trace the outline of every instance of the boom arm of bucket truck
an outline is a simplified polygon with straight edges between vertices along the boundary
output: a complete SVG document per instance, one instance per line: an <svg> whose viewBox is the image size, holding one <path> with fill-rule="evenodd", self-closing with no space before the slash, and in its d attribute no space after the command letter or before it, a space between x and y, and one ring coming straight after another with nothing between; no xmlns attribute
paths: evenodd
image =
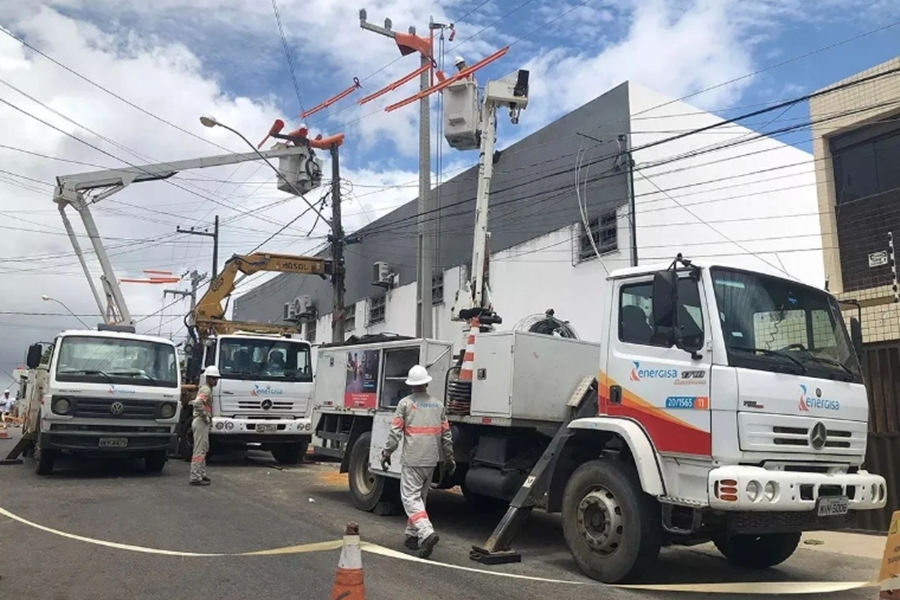
<svg viewBox="0 0 900 600"><path fill-rule="evenodd" d="M459 79L445 88L445 105L450 104L445 110L449 115L450 125L447 129L446 136L451 146L457 149L464 150L474 148L472 142L480 139L480 156L476 199L472 262L468 277L456 294L451 313L452 320L467 321L478 316L480 324L486 326L502 322L501 317L494 312L490 297L489 277L488 222L490 189L493 170L498 108L508 107L512 124L518 124L519 113L528 105L529 75L528 70L519 70L501 79L487 82L485 86L482 107L477 107L477 84L470 78ZM475 110L468 113L473 116L479 114L478 130L474 130L474 118L466 125L464 116L461 120L453 110L454 102L464 109L470 101L475 101Z"/></svg>
<svg viewBox="0 0 900 600"><path fill-rule="evenodd" d="M211 282L207 291L199 300L192 315L193 324L202 338L211 334L225 334L240 330L261 333L279 333L294 329L288 327L255 323L244 323L225 320L225 308L222 303L234 292L238 274L245 276L260 272L273 272L317 275L323 278L333 274L333 261L324 258L271 253L254 253L247 255L235 255L227 261L221 273Z"/></svg>
<svg viewBox="0 0 900 600"><path fill-rule="evenodd" d="M308 145L294 145L276 144L272 150L248 153L236 153L179 161L69 175L58 176L54 196L67 233L87 279L101 315L111 324L123 323L132 326L133 320L90 210L90 205L109 197L133 183L166 180L182 171L228 165L258 160L279 158L279 190L295 194L305 194L321 185L321 163ZM71 223L64 211L70 205L79 213L102 270L101 280L106 301L105 306L96 287Z"/></svg>

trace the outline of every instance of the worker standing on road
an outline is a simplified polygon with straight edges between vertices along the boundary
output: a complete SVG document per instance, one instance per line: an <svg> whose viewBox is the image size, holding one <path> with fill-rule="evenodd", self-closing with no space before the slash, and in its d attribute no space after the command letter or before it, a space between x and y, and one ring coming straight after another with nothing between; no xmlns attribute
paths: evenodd
<svg viewBox="0 0 900 600"><path fill-rule="evenodd" d="M14 399L10 397L10 392L8 389L3 392L3 395L0 399L0 428L7 429L7 417L13 412Z"/></svg>
<svg viewBox="0 0 900 600"><path fill-rule="evenodd" d="M408 517L405 546L410 549L419 549L418 557L425 558L430 556L439 539L427 514L425 503L435 467L443 461L448 476L455 471L451 433L444 406L440 401L427 393L427 386L432 380L425 367L416 364L409 370L406 382L413 392L398 403L387 441L381 455L381 466L386 471L390 463L391 454L397 449L402 435L404 442L401 458L401 476L400 489L401 501Z"/></svg>
<svg viewBox="0 0 900 600"><path fill-rule="evenodd" d="M193 409L192 431L193 435L193 449L190 472L190 485L201 486L209 486L211 481L206 474L206 456L209 450L209 433L212 417L212 389L216 384L220 376L217 366L211 365L204 370L203 376L205 381L200 387L194 400L190 403Z"/></svg>

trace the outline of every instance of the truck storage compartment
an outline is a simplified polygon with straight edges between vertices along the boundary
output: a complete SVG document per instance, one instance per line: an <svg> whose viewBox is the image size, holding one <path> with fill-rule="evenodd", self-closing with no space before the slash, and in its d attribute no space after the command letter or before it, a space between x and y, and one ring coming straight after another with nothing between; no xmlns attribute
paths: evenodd
<svg viewBox="0 0 900 600"><path fill-rule="evenodd" d="M471 407L470 415L480 417L501 417L525 420L560 422L566 417L566 402L584 377L598 374L601 344L521 331L505 331L480 334L476 337Z"/></svg>

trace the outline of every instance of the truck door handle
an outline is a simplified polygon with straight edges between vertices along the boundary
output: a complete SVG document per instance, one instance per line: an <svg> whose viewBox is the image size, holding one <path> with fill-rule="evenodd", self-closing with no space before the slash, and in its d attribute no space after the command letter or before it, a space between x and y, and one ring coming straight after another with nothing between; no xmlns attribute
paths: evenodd
<svg viewBox="0 0 900 600"><path fill-rule="evenodd" d="M622 398L622 389L620 385L614 385L609 388L610 395L609 400L610 404L620 405Z"/></svg>

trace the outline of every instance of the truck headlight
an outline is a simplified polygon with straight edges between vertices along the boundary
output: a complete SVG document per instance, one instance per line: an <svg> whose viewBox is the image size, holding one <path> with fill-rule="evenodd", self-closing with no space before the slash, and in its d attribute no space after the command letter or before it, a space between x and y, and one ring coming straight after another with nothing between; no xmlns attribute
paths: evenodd
<svg viewBox="0 0 900 600"><path fill-rule="evenodd" d="M176 403L163 403L160 407L160 417L163 419L168 419L174 417L176 410Z"/></svg>
<svg viewBox="0 0 900 600"><path fill-rule="evenodd" d="M56 398L52 401L51 408L53 413L61 415L65 415L69 413L72 408L72 404L70 400L66 398Z"/></svg>
<svg viewBox="0 0 900 600"><path fill-rule="evenodd" d="M746 493L748 498L751 502L755 502L759 499L761 491L761 484L753 479L747 484L746 489Z"/></svg>
<svg viewBox="0 0 900 600"><path fill-rule="evenodd" d="M230 431L231 430L234 428L234 423L230 421L229 421L225 423L225 429Z"/></svg>
<svg viewBox="0 0 900 600"><path fill-rule="evenodd" d="M765 496L768 501L773 501L778 493L778 486L775 482L769 481L765 484L764 493Z"/></svg>

